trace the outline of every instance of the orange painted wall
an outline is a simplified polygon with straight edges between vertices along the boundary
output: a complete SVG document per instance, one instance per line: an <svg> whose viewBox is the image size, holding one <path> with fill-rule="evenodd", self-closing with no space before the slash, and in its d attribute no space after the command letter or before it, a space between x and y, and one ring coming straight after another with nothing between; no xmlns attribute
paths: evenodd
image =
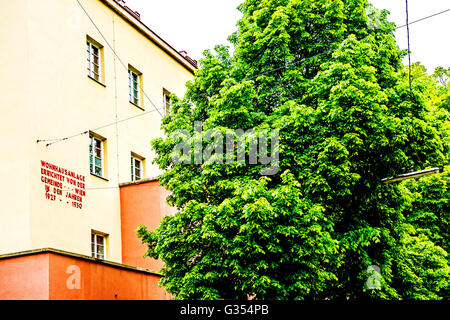
<svg viewBox="0 0 450 320"><path fill-rule="evenodd" d="M141 225L145 225L149 230L153 230L159 226L161 220L164 216L174 214L176 209L169 207L166 203L166 199L169 194L169 192L159 185L158 181L149 182L121 187L120 193L121 201L121 217L122 239L122 260L124 264L148 269L154 271L159 271L162 267L162 262L148 258L143 258L147 248L141 242L136 233L136 229Z"/></svg>
<svg viewBox="0 0 450 320"><path fill-rule="evenodd" d="M146 273L118 268L60 255L50 255L50 288L49 292L50 300L164 300L168 299L163 288L157 287L160 276L152 275ZM67 282L71 274L66 271L72 266L79 267L80 273L81 285L81 289L68 289Z"/></svg>
<svg viewBox="0 0 450 320"><path fill-rule="evenodd" d="M18 257L8 259L0 260L0 300L49 300L49 275L48 271L49 267L49 253L37 255Z"/></svg>
<svg viewBox="0 0 450 320"><path fill-rule="evenodd" d="M166 300L170 297L166 295L164 289L157 286L161 276L138 271L107 265L89 260L75 257L52 253L40 253L25 256L0 260L0 300ZM67 285L74 273L70 270L74 266L79 270L80 288L72 287Z"/></svg>

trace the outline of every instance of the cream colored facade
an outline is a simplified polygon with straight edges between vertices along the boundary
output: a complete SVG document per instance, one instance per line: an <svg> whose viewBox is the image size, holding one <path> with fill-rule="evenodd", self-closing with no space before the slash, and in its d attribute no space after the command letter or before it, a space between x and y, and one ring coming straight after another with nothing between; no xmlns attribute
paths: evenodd
<svg viewBox="0 0 450 320"><path fill-rule="evenodd" d="M132 152L146 159L144 178L155 177L161 172L151 163L154 157L149 142L162 134L160 130L161 116L156 112L150 100L159 108L163 109L163 88L181 97L185 92L185 83L193 77L194 67L178 53L149 30L113 0L79 0L99 30L95 26L75 0L0 0L0 104L1 108L0 131L2 140L0 175L2 183L0 189L0 254L48 247L86 255L91 255L91 231L96 230L107 234L107 259L121 263L121 242L119 184L128 182L131 178L130 158ZM61 197L56 201L47 200L41 176L41 160L45 161L85 176L86 195L82 201L82 209L74 208ZM104 138L105 180L90 174L89 153L89 134L84 134L47 146L45 142L37 143L37 140L69 137L89 130ZM88 36L103 46L104 86L88 78L86 43ZM143 98L143 110L129 102L128 65L141 72L143 89L149 99ZM109 45L115 48L116 58ZM101 129L95 129L109 124L113 124ZM118 120L131 119L115 124Z"/></svg>

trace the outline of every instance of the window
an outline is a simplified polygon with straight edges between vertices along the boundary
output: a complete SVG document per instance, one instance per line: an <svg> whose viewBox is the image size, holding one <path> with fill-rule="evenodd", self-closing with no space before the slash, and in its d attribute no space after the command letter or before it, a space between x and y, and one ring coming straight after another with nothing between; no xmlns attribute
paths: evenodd
<svg viewBox="0 0 450 320"><path fill-rule="evenodd" d="M98 138L91 135L90 138L90 173L97 176L102 177L104 176L104 141Z"/></svg>
<svg viewBox="0 0 450 320"><path fill-rule="evenodd" d="M171 104L170 96L170 92L164 89L163 92L163 103L166 117L169 114L170 110L170 102Z"/></svg>
<svg viewBox="0 0 450 320"><path fill-rule="evenodd" d="M102 65L101 48L100 46L95 44L90 40L88 38L87 43L87 52L88 72L88 76L99 82L103 81L102 80Z"/></svg>
<svg viewBox="0 0 450 320"><path fill-rule="evenodd" d="M142 160L134 156L131 156L131 181L137 181L142 179L142 170L143 172L142 164Z"/></svg>
<svg viewBox="0 0 450 320"><path fill-rule="evenodd" d="M129 71L129 101L135 105L139 107L141 107L141 74L140 74L136 71L135 71L130 68Z"/></svg>
<svg viewBox="0 0 450 320"><path fill-rule="evenodd" d="M93 258L105 260L106 237L105 235L94 232L92 232L91 237L91 254Z"/></svg>

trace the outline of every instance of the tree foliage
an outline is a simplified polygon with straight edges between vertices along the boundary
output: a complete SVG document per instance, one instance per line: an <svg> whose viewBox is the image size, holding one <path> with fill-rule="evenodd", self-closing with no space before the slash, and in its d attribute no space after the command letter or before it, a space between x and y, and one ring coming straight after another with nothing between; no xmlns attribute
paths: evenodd
<svg viewBox="0 0 450 320"><path fill-rule="evenodd" d="M243 16L230 40L234 46L234 55L226 47L217 45L215 54L207 50L183 100L173 96L173 111L163 121L162 127L168 138L152 141L157 155L156 162L164 171L160 183L173 193L167 202L179 210L176 215L164 218L159 228L150 232L143 225L137 232L148 247L148 256L164 260L162 285L178 299L337 299L373 298L396 299L439 299L446 296L449 281L448 246L448 174L401 184L381 185L381 179L409 171L448 164L448 111L441 86L416 65L411 93L406 69L401 63L404 53L397 46L393 35L394 25L386 20L387 11L370 10L366 0L247 0L240 7ZM202 121L204 130L255 129L274 128L280 130L280 158L278 175L261 177L261 165L218 164L213 162L198 164L176 164L171 152L179 141L170 135L177 130L183 129L192 134L192 145L204 137L193 129L194 121ZM369 266L377 266L381 269L380 288L367 287Z"/></svg>

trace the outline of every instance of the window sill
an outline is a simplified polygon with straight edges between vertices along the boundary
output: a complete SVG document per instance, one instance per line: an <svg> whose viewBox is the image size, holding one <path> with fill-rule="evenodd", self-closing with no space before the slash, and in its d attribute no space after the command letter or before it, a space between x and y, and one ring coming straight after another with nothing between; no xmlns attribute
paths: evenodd
<svg viewBox="0 0 450 320"><path fill-rule="evenodd" d="M90 174L95 177L103 180L109 182L109 180L105 178L95 174L91 173Z"/></svg>
<svg viewBox="0 0 450 320"><path fill-rule="evenodd" d="M138 105L130 101L129 102L129 103L138 108L142 110L143 111L145 111L145 109Z"/></svg>
<svg viewBox="0 0 450 320"><path fill-rule="evenodd" d="M88 74L88 78L92 80L97 83L106 88L106 85L103 83L97 80L89 75Z"/></svg>
<svg viewBox="0 0 450 320"><path fill-rule="evenodd" d="M105 258L101 258L91 257L94 259L98 261L106 261L106 259Z"/></svg>

